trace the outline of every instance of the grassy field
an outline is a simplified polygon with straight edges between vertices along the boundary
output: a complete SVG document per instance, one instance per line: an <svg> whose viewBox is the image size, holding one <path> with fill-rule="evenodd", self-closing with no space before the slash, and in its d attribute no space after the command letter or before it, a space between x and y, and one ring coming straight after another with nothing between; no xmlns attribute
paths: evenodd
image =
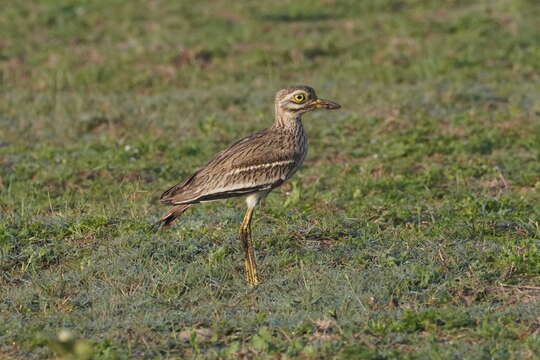
<svg viewBox="0 0 540 360"><path fill-rule="evenodd" d="M397 0L239 1L46 0L3 2L0 18L0 359L88 358L101 359L221 358L386 359L532 359L540 357L540 36L540 4L535 0ZM305 164L292 180L271 194L255 214L254 235L263 284L250 289L243 279L243 258L236 232L245 207L241 199L193 206L171 230L157 235L148 228L165 210L157 201L162 191L189 175L216 152L239 137L272 124L274 91L291 84L309 84L322 96L343 104L340 111L308 114L304 120L311 148Z"/></svg>

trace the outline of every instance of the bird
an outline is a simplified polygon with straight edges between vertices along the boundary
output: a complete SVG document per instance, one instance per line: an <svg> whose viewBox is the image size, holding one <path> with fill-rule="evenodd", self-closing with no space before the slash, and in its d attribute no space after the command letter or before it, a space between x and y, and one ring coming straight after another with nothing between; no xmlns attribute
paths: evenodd
<svg viewBox="0 0 540 360"><path fill-rule="evenodd" d="M245 197L247 208L240 227L239 236L244 254L245 277L250 287L259 284L255 255L251 231L251 222L255 207L268 193L288 180L301 166L307 154L308 146L302 118L305 113L318 109L338 110L341 106L335 102L319 98L313 88L305 85L288 86L278 91L275 96L274 122L270 127L254 133L235 142L219 153L184 181L175 185L164 191L160 198L160 203L171 206L154 226L161 231L167 228L192 205L200 203L236 197Z"/></svg>

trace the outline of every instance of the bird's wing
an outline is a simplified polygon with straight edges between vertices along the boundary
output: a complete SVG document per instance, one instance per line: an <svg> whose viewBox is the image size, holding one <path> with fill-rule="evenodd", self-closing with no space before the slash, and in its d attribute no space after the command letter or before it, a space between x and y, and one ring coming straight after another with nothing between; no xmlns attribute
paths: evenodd
<svg viewBox="0 0 540 360"><path fill-rule="evenodd" d="M161 202L167 204L186 204L220 199L243 195L254 192L268 190L280 185L295 171L299 164L299 156L291 151L293 147L289 145L287 136L271 131L267 129L244 138L238 141L219 153L209 162L183 182L176 185L165 191L161 197Z"/></svg>

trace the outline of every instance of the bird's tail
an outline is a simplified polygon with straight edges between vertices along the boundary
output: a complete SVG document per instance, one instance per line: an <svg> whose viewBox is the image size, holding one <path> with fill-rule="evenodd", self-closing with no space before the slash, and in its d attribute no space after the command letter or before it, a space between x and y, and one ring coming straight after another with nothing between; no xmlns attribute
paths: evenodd
<svg viewBox="0 0 540 360"><path fill-rule="evenodd" d="M180 205L176 205L171 208L162 216L160 220L153 225L153 228L157 231L163 230L169 227L187 208L191 206L191 204L182 204Z"/></svg>

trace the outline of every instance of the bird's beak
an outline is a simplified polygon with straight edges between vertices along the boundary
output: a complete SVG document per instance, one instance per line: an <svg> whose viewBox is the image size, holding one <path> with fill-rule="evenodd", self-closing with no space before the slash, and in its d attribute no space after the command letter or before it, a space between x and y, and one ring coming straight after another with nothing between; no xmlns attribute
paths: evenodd
<svg viewBox="0 0 540 360"><path fill-rule="evenodd" d="M328 100L317 98L308 104L312 106L316 109L320 109L322 108L331 110L338 109L342 106L334 102Z"/></svg>

